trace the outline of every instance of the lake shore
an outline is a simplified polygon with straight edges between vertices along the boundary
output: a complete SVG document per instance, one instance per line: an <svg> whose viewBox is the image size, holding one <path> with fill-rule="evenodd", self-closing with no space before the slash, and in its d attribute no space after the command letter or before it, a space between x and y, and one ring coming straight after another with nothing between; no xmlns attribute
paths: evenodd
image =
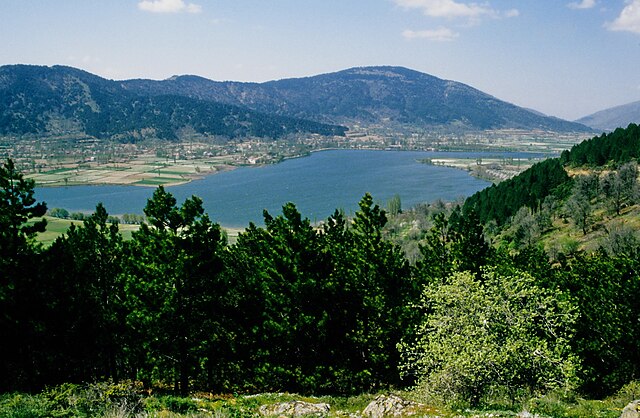
<svg viewBox="0 0 640 418"><path fill-rule="evenodd" d="M211 174L215 174L232 170L239 166L225 159L171 160L143 156L127 161L103 164L94 163L82 164L70 164L35 173L28 173L25 177L33 179L39 187L53 187L83 185L129 185L146 187L173 186L184 184L204 177Z"/></svg>
<svg viewBox="0 0 640 418"><path fill-rule="evenodd" d="M462 170L426 166L418 161L425 158L451 157L451 153L438 154L414 151L392 152L365 150L331 150L312 154L307 158L292 159L260 167L241 167L216 175L205 175L200 180L168 188L180 203L194 195L203 199L206 210L213 220L224 226L245 227L251 222L261 224L263 220L263 209L272 214L280 213L284 204L294 202L301 213L313 222L327 218L338 208L348 214L358 210L358 202L366 192L371 193L382 204L396 194L401 195L403 206L409 207L416 204L437 199L452 200L472 194L488 184L470 176ZM36 198L46 202L50 208L58 207L73 212L91 213L100 201L111 214L141 214L147 200L153 191L148 188L112 185L81 185L70 187L36 187ZM470 153L467 157L475 157L478 153Z"/></svg>
<svg viewBox="0 0 640 418"><path fill-rule="evenodd" d="M68 165L25 175L26 177L35 180L38 187L60 187L84 185L130 185L144 187L156 187L161 185L165 187L182 185L212 175L234 170L240 167L257 167L276 164L289 160L304 158L317 153L343 149L334 147L327 147L313 150L307 153L284 157L277 162L240 164L232 162L228 156L224 158L191 159L187 160L170 160L155 158L148 156L140 157L124 162L103 164ZM421 161L426 164L443 166L466 171L481 179L497 182L513 177L540 160L539 158L520 159L490 158L481 159L471 158L446 158L428 159ZM410 150L381 148L367 148L366 151L397 152L406 152Z"/></svg>
<svg viewBox="0 0 640 418"><path fill-rule="evenodd" d="M354 150L487 153L536 153L554 156L583 139L583 135L535 131L529 132L514 130L486 131L463 135L427 135L414 133L361 130L356 129L344 138L298 138L294 140L266 140L259 138L222 143L189 139L173 142L150 140L132 144L119 144L94 139L81 141L73 138L57 138L53 140L25 139L17 143L8 141L6 146L23 175L34 180L42 187L85 185L130 185L148 187L183 185L208 176L242 167L272 165L325 151L338 150ZM495 181L503 180L516 167L495 167L502 162L493 162L491 167L484 163L482 169L467 162L445 161L444 165L472 172L474 176Z"/></svg>
<svg viewBox="0 0 640 418"><path fill-rule="evenodd" d="M422 163L430 165L447 167L467 171L473 176L478 178L496 183L509 179L519 174L544 158L504 158L491 157L487 158L429 158L421 161Z"/></svg>
<svg viewBox="0 0 640 418"><path fill-rule="evenodd" d="M207 176L229 171L242 167L257 167L281 163L285 161L307 157L315 153L342 149L333 147L327 147L312 150L307 153L293 155L284 157L278 161L266 163L261 163L256 160L250 160L246 163L233 162L235 156L228 156L224 158L182 159L167 160L147 156L117 163L99 164L69 164L36 173L27 173L25 177L35 180L38 187L61 187L85 185L122 185L146 187L156 187L160 185L166 187L182 185L193 181L200 180Z"/></svg>

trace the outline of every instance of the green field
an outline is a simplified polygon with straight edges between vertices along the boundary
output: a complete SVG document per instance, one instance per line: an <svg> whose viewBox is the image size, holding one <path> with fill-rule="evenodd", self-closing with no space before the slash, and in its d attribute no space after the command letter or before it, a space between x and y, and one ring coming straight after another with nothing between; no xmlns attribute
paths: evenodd
<svg viewBox="0 0 640 418"><path fill-rule="evenodd" d="M46 246L52 245L56 238L65 233L66 233L73 223L78 226L83 226L83 221L57 218L49 216L45 216L47 223L46 231L38 234L36 240ZM119 224L119 228L124 240L129 240L132 236L132 232L139 229L139 225L123 224ZM227 235L230 244L235 243L238 235L241 231L241 229L233 228L223 228ZM32 223L37 221L42 218L36 218L30 222Z"/></svg>
<svg viewBox="0 0 640 418"><path fill-rule="evenodd" d="M44 217L47 221L46 231L38 234L36 240L46 246L52 245L56 238L68 231L72 224L79 226L83 226L83 221L78 220L62 219L49 216ZM125 240L131 239L131 233L139 228L139 225L119 224L119 229L122 235ZM42 218L35 218L32 222L37 221Z"/></svg>
<svg viewBox="0 0 640 418"><path fill-rule="evenodd" d="M155 178L150 178L138 181L132 184L137 185L144 185L153 186L164 185L174 183L178 180L175 178L162 177L159 177Z"/></svg>

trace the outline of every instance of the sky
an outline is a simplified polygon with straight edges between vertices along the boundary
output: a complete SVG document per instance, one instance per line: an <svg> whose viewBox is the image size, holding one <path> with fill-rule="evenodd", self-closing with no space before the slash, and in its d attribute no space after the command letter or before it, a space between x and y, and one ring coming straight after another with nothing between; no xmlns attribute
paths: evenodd
<svg viewBox="0 0 640 418"><path fill-rule="evenodd" d="M163 79L176 75L193 74L220 81L228 80L260 82L278 79L309 76L362 66L382 65L403 66L444 79L459 81L506 101L550 115L573 120L603 109L640 100L640 0L205 0L0 0L0 64L66 65L80 68L103 77L116 80L136 78Z"/></svg>

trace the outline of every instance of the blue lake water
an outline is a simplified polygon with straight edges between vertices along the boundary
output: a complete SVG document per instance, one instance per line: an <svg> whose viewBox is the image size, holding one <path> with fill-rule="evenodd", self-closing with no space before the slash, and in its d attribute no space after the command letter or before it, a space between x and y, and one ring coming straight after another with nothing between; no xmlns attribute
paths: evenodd
<svg viewBox="0 0 640 418"><path fill-rule="evenodd" d="M468 196L488 186L489 182L472 177L465 171L423 164L418 160L426 158L503 156L528 159L532 154L502 153L462 153L350 150L333 150L314 153L308 157L287 160L279 164L257 167L243 167L227 172L208 176L190 183L165 188L177 198L179 204L192 195L196 195L203 199L205 208L212 220L228 227L247 227L250 221L261 224L263 208L275 215L280 214L282 206L288 202L294 202L303 216L315 221L325 219L339 207L349 213L357 211L359 199L367 192L372 194L376 202L383 204L398 193L405 209L419 203L441 199L449 201ZM36 198L47 203L48 208L61 207L73 212L92 212L100 201L110 214L141 213L154 189L132 186L73 186L53 188L36 188Z"/></svg>

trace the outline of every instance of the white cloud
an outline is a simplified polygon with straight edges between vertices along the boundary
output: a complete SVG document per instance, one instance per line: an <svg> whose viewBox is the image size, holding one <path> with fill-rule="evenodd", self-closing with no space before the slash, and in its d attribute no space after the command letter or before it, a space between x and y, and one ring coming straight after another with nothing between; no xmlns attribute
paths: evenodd
<svg viewBox="0 0 640 418"><path fill-rule="evenodd" d="M640 0L626 0L627 5L623 9L618 17L612 22L608 23L605 25L609 30L616 31L627 31L640 34Z"/></svg>
<svg viewBox="0 0 640 418"><path fill-rule="evenodd" d="M501 12L492 8L486 3L481 4L475 3L464 3L453 0L393 0L396 4L407 9L420 9L425 16L440 18L464 18L476 20L482 17L490 17L494 18L509 17L514 17L520 15L516 9L512 9L506 12Z"/></svg>
<svg viewBox="0 0 640 418"><path fill-rule="evenodd" d="M402 32L402 36L406 39L410 40L417 39L425 39L431 41L436 41L441 42L452 41L458 37L459 37L459 33L457 33L448 28L441 27L433 30L422 30L420 31L406 30Z"/></svg>
<svg viewBox="0 0 640 418"><path fill-rule="evenodd" d="M596 3L596 0L582 0L579 2L572 2L566 5L571 9L589 9L595 7Z"/></svg>
<svg viewBox="0 0 640 418"><path fill-rule="evenodd" d="M485 14L489 14L493 11L486 7L475 4L468 4L458 3L453 0L396 0L396 3L401 6L410 9L421 9L424 14L431 17L442 17L446 18L463 17L471 18L480 16Z"/></svg>
<svg viewBox="0 0 640 418"><path fill-rule="evenodd" d="M183 0L143 0L138 3L138 8L141 10L156 13L177 13L181 12L194 13L200 13L203 8L199 5L191 3L187 3Z"/></svg>

